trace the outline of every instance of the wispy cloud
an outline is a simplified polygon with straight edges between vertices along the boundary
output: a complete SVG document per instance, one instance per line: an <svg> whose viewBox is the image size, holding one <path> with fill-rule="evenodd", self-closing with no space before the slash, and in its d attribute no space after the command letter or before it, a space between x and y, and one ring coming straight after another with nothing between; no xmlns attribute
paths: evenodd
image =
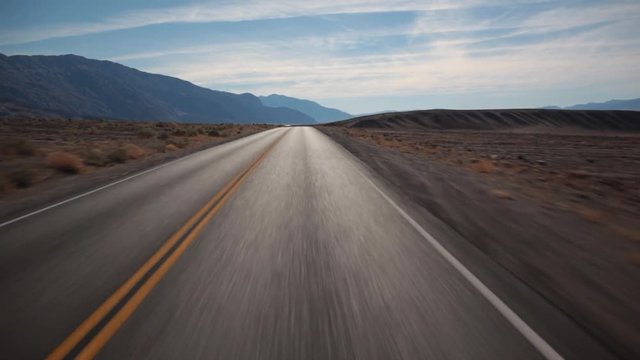
<svg viewBox="0 0 640 360"><path fill-rule="evenodd" d="M479 19L476 15L453 12L448 16L433 17L427 12L406 26L347 32L329 36L320 36L256 42L246 41L234 44L210 45L119 55L112 60L125 61L167 57L147 69L170 74L210 87L263 93L282 92L315 98L349 96L356 93L360 95L393 95L435 92L459 93L500 88L548 88L565 84L581 86L636 77L640 52L640 39L633 37L620 37L615 34L632 31L638 18L635 3L624 3L617 7L545 8L523 19L516 20L501 13ZM404 36L407 42L399 49L371 54L344 51L379 38Z"/></svg>
<svg viewBox="0 0 640 360"><path fill-rule="evenodd" d="M543 43L523 46L506 46L497 54L494 48L482 55L482 50L469 51L465 41L444 41L435 43L427 50L420 50L419 46L411 51L389 54L345 57L336 57L326 53L320 42L314 49L308 41L304 52L299 51L297 45L291 42L245 43L229 47L222 53L215 48L199 50L195 58L152 68L155 72L168 73L207 86L232 90L245 89L260 93L282 92L315 98L350 96L395 95L435 92L440 93L463 93L467 91L484 91L498 88L504 90L516 88L546 88L566 84L585 86L602 81L633 77L640 79L636 72L640 49L637 42L632 50L627 49L628 43L613 44L607 41L593 42L592 38L607 30L602 29L595 32L561 38Z"/></svg>
<svg viewBox="0 0 640 360"><path fill-rule="evenodd" d="M246 21L265 19L277 19L306 16L316 16L332 14L343 14L410 11L426 11L464 8L481 4L487 4L488 0L438 0L424 1L396 0L370 0L314 1L302 1L288 0L282 1L255 0L243 2L215 2L151 9L146 9L123 13L99 22L71 23L50 25L28 29L5 30L0 36L0 45L23 43L55 38L84 35L110 31L128 29L168 23L196 23ZM506 0L490 0L491 3L504 3Z"/></svg>

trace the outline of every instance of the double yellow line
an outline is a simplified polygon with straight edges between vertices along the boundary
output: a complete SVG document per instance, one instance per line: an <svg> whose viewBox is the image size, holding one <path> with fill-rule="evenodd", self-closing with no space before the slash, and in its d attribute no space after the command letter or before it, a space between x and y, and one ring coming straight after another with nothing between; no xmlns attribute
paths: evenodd
<svg viewBox="0 0 640 360"><path fill-rule="evenodd" d="M252 162L249 167L239 173L218 192L200 209L149 258L142 266L69 335L66 339L47 356L46 360L55 360L68 358L85 359L93 359L97 354L125 322L189 246L203 230L213 217L264 159L275 146L286 135L287 131L277 139Z"/></svg>

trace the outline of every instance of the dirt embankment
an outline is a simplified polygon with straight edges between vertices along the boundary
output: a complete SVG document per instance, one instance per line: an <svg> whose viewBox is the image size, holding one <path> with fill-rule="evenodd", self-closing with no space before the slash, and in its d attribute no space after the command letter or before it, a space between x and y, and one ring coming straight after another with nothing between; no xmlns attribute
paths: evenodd
<svg viewBox="0 0 640 360"><path fill-rule="evenodd" d="M426 209L480 250L548 299L620 354L629 358L637 358L640 354L637 344L640 337L640 293L637 286L640 281L640 171L640 135L601 135L523 134L494 131L431 131L399 128L370 129L331 126L319 128L340 143L417 204Z"/></svg>
<svg viewBox="0 0 640 360"><path fill-rule="evenodd" d="M614 131L640 131L640 111L596 111L529 109L508 109L506 110L426 110L388 113L359 117L331 124L330 125L354 128L387 128L410 129L455 129L478 130L491 130L523 128L561 128Z"/></svg>
<svg viewBox="0 0 640 360"><path fill-rule="evenodd" d="M0 218L7 218L14 214L111 182L124 176L180 157L193 152L273 127L269 125L185 124L125 121L16 118L0 118Z"/></svg>

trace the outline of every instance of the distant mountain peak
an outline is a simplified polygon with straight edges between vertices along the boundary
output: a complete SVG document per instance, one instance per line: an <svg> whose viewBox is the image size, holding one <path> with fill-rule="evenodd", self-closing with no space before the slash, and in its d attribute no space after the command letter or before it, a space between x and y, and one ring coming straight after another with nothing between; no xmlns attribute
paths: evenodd
<svg viewBox="0 0 640 360"><path fill-rule="evenodd" d="M320 123L343 120L353 117L352 115L337 109L325 107L316 102L309 100L295 98L279 94L271 94L271 95L259 97L263 104L270 107L284 107L293 109L301 112L315 119L315 121Z"/></svg>
<svg viewBox="0 0 640 360"><path fill-rule="evenodd" d="M623 100L614 99L603 102L591 102L583 104L579 104L566 107L550 106L544 107L547 109L554 109L577 110L640 110L640 98L635 99Z"/></svg>

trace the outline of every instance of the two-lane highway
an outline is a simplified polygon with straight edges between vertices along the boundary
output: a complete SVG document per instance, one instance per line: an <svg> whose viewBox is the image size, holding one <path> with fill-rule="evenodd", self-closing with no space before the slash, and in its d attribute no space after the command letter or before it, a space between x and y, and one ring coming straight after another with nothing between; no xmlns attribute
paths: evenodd
<svg viewBox="0 0 640 360"><path fill-rule="evenodd" d="M16 359L71 357L117 359L528 359L559 358L559 354L403 211L357 160L325 135L312 128L279 128L206 150L120 183L0 227L0 326L1 358Z"/></svg>

